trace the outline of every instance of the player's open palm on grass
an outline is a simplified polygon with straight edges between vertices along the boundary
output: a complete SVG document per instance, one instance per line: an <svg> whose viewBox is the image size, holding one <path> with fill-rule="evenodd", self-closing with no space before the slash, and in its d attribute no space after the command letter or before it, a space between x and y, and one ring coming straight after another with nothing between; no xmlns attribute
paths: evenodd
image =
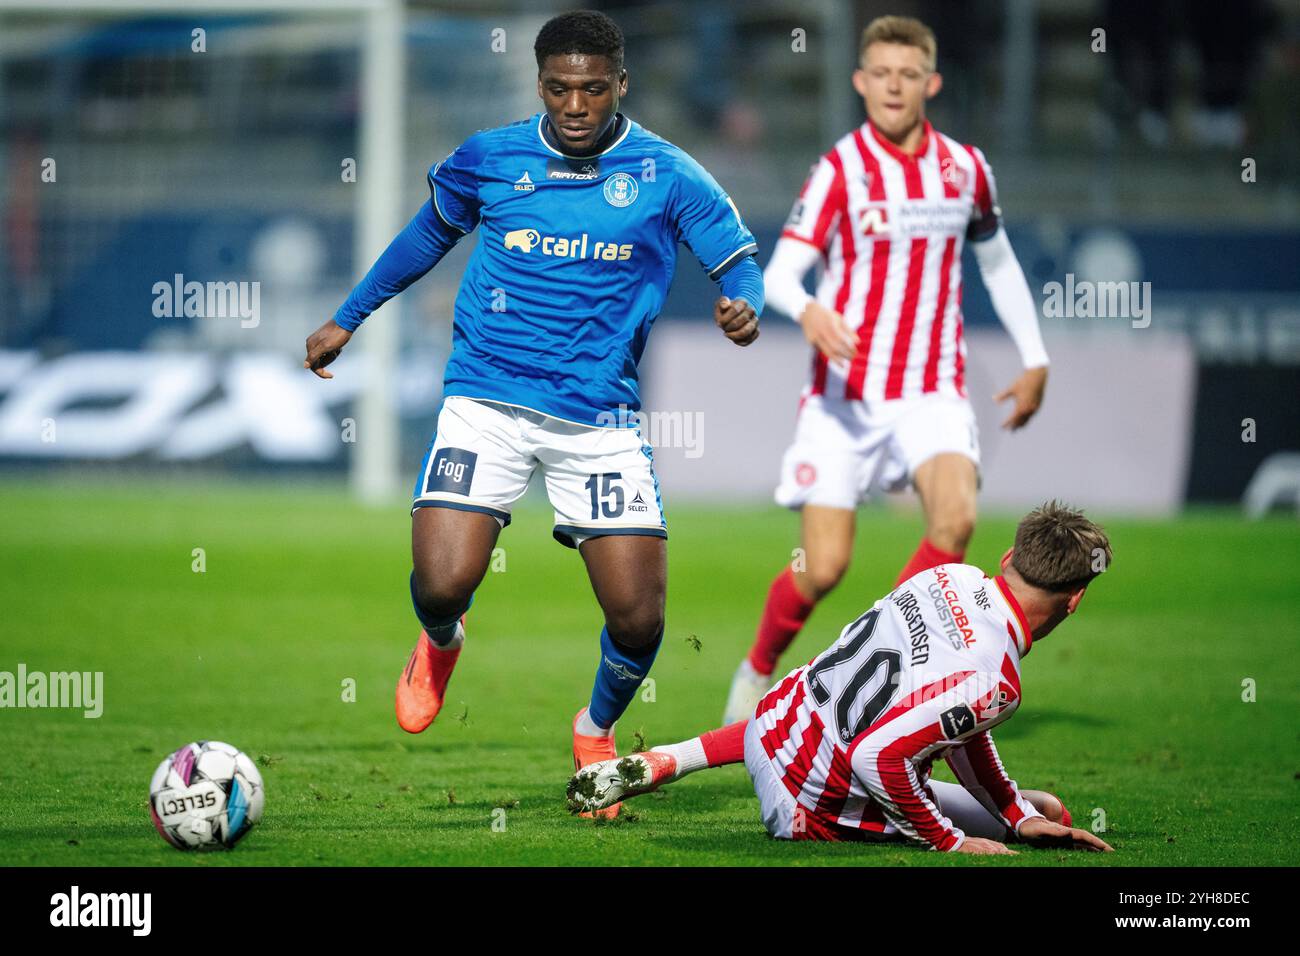
<svg viewBox="0 0 1300 956"><path fill-rule="evenodd" d="M1035 817L1023 822L1020 826L1018 836L1021 841L1029 845L1042 848L1080 849L1096 852L1114 852L1111 846L1089 831L1053 822L1044 817Z"/></svg>
<svg viewBox="0 0 1300 956"><path fill-rule="evenodd" d="M997 841L986 838L967 836L955 852L974 855L1017 855L1016 851Z"/></svg>
<svg viewBox="0 0 1300 956"><path fill-rule="evenodd" d="M1018 835L1019 841L1037 848L1057 848L1086 850L1096 852L1113 852L1113 848L1090 832L1053 822L1044 817L1034 817L1022 823ZM997 841L985 838L967 836L956 852L978 855L1018 855L1016 851Z"/></svg>

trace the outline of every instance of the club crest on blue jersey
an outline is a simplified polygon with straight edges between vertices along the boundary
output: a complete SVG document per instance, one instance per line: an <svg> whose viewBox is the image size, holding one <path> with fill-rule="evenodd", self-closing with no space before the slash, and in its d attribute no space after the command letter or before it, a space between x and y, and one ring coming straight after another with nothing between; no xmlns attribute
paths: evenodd
<svg viewBox="0 0 1300 956"><path fill-rule="evenodd" d="M605 181L604 190L604 197L610 205L621 208L631 205L637 197L638 187L634 178L626 173L619 172L612 175Z"/></svg>

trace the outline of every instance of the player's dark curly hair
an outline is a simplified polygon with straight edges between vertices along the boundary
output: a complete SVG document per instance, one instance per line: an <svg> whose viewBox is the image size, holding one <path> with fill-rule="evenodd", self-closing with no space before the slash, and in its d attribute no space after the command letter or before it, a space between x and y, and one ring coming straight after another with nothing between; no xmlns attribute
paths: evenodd
<svg viewBox="0 0 1300 956"><path fill-rule="evenodd" d="M622 70L624 54L624 36L618 25L608 15L592 10L578 10L555 16L543 25L536 38L534 46L539 71L546 58L553 55L576 54L600 55L608 58L617 73Z"/></svg>

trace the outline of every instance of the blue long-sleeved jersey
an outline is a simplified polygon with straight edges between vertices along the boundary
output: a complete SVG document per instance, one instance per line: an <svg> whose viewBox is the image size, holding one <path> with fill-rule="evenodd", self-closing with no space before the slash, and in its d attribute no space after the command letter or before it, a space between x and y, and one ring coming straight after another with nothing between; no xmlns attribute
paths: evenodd
<svg viewBox="0 0 1300 956"><path fill-rule="evenodd" d="M588 157L563 155L540 113L527 120L475 134L429 172L431 198L393 242L336 313L337 325L352 330L381 304L427 272L461 236L479 227L479 239L459 288L454 315L453 348L444 377L444 393L510 403L583 424L604 424L610 411L640 409L636 367L675 272L678 242L684 242L728 297L745 299L760 313L763 305L762 276L752 257L757 247L734 205L710 175L685 152L619 114L605 150Z"/></svg>

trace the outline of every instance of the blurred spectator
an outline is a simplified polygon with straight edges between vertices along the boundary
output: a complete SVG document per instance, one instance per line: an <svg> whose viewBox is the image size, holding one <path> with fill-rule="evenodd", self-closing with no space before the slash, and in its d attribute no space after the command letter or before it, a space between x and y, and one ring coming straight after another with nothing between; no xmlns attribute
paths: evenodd
<svg viewBox="0 0 1300 956"><path fill-rule="evenodd" d="M1250 85L1258 70L1260 50L1274 18L1268 0L1237 0L1229 6L1219 0L1149 0L1140 4L1127 0L1107 0L1108 40L1124 98L1119 110L1121 119L1132 123L1148 145L1162 147L1170 143L1175 83L1175 57L1180 39L1189 42L1198 55L1199 69L1192 108L1188 116L1187 132L1193 142L1201 146L1231 148L1241 145L1245 137L1244 109Z"/></svg>
<svg viewBox="0 0 1300 956"><path fill-rule="evenodd" d="M1198 104L1191 117L1191 130L1196 142L1211 146L1234 147L1242 143L1245 133L1244 108L1250 83L1259 75L1259 54L1272 25L1273 11L1264 0L1238 0L1230 6L1210 0L1198 0L1188 5L1187 17L1192 38L1200 54L1201 70Z"/></svg>
<svg viewBox="0 0 1300 956"><path fill-rule="evenodd" d="M1273 54L1265 62L1260 80L1253 88L1247 113L1248 135L1247 146L1260 165L1270 170L1269 178L1278 183L1300 184L1300 125L1296 121L1296 111L1300 98L1300 20L1292 20L1278 38Z"/></svg>

